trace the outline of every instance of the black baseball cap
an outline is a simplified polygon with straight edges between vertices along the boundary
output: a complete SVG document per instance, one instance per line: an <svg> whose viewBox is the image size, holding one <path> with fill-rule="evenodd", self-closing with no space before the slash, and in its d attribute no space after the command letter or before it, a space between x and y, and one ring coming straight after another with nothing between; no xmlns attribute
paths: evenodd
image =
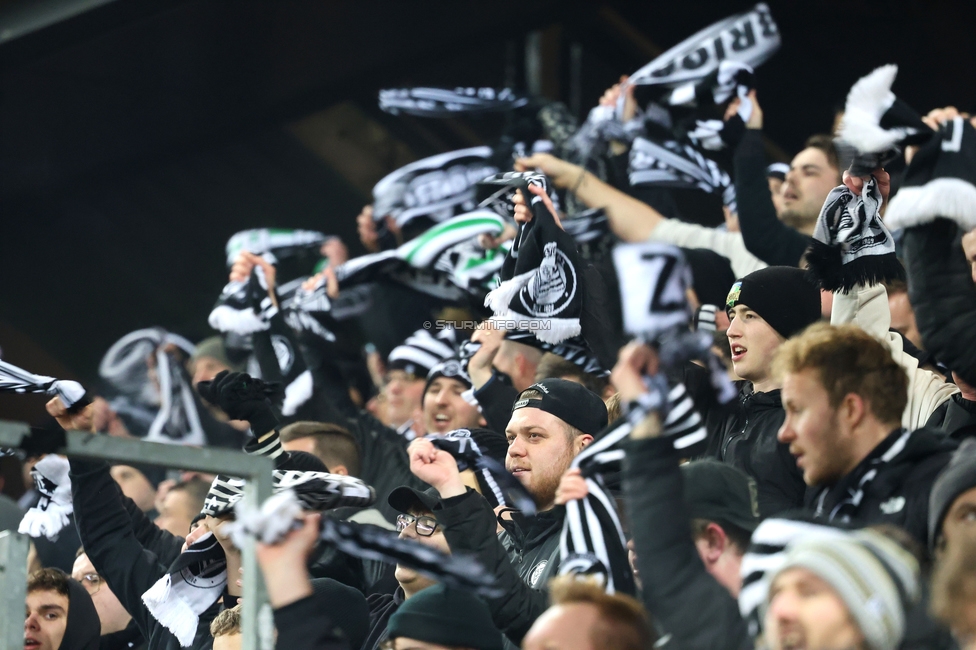
<svg viewBox="0 0 976 650"><path fill-rule="evenodd" d="M433 513L436 507L441 503L441 499L435 488L429 488L426 490L422 491L406 486L401 486L394 489L389 495L387 500L389 505L396 511L404 514L408 514L411 508L421 507Z"/></svg>
<svg viewBox="0 0 976 650"><path fill-rule="evenodd" d="M740 470L716 460L708 459L688 463L681 466L684 486L684 498L690 518L728 523L750 532L754 531L760 522L755 482Z"/></svg>
<svg viewBox="0 0 976 650"><path fill-rule="evenodd" d="M556 378L548 378L534 384L521 392L511 408L513 412L522 408L536 408L551 414L584 433L595 435L607 425L608 417L606 406L600 397L577 382Z"/></svg>

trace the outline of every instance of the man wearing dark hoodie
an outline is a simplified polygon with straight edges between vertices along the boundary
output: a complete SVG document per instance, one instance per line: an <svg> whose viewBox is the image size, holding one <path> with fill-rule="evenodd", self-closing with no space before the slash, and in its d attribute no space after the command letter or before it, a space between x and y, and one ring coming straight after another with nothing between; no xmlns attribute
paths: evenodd
<svg viewBox="0 0 976 650"><path fill-rule="evenodd" d="M27 584L26 611L24 630L24 650L99 650L100 625L99 619L92 600L83 586L58 569L48 568L36 571L29 576Z"/></svg>

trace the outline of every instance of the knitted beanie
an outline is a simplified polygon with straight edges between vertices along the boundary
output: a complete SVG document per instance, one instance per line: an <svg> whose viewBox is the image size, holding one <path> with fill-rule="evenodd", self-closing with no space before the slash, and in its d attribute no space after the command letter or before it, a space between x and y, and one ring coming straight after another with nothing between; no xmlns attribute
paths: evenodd
<svg viewBox="0 0 976 650"><path fill-rule="evenodd" d="M906 630L906 607L917 598L919 589L919 566L911 554L889 538L870 530L862 530L841 537L816 535L800 539L788 547L784 563L770 579L769 585L773 584L775 577L787 569L796 568L806 569L828 583L845 605L871 650L894 650L899 647Z"/></svg>
<svg viewBox="0 0 976 650"><path fill-rule="evenodd" d="M502 636L493 623L490 611L484 603L472 594L438 584L426 589L406 600L390 618L387 627L387 636L391 639L403 637L427 643L454 648L469 648L475 650L501 650L503 646Z"/></svg>
<svg viewBox="0 0 976 650"><path fill-rule="evenodd" d="M962 493L972 488L976 488L976 439L967 438L953 454L949 463L940 473L934 482L929 501L929 515L928 528L930 549L934 550L942 528L943 522L954 500Z"/></svg>
<svg viewBox="0 0 976 650"><path fill-rule="evenodd" d="M750 273L732 285L726 301L726 310L730 310L738 304L743 304L763 318L775 331L785 338L789 338L821 319L820 291L805 277L805 272L797 267L772 266Z"/></svg>

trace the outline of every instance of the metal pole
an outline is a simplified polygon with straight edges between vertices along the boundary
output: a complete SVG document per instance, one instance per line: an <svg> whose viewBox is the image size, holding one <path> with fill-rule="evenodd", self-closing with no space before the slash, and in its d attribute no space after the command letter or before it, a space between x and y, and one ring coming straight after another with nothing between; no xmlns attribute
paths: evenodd
<svg viewBox="0 0 976 650"><path fill-rule="evenodd" d="M234 476L246 479L245 497L252 507L258 507L272 492L273 460L267 457L249 455L240 451L214 448L197 448L146 442L81 431L67 431L65 448L58 452L73 457L102 460L118 463L139 463ZM242 638L244 650L263 650L270 647L270 634L261 635L259 628L259 612L268 604L262 576L257 564L252 540L242 549L243 585ZM0 623L6 623L4 616L13 617L19 635L15 644L4 643L3 648L21 647L22 639L24 592L26 585L26 549L23 554L22 571L16 575L8 570L0 574L0 593L4 594ZM30 430L28 424L0 420L0 447L19 447ZM0 636L5 642L11 633L1 626L7 636ZM238 576L228 576L228 580L236 580Z"/></svg>
<svg viewBox="0 0 976 650"><path fill-rule="evenodd" d="M29 541L27 537L14 531L0 532L0 603L0 647L7 649L19 648L23 646L24 630L24 619Z"/></svg>
<svg viewBox="0 0 976 650"><path fill-rule="evenodd" d="M529 94L537 97L542 95L542 35L541 31L533 31L526 36L525 49L525 67L526 87Z"/></svg>
<svg viewBox="0 0 976 650"><path fill-rule="evenodd" d="M578 121L582 121L582 65L583 49L581 43L573 42L570 48L570 67L569 82L570 86L569 99L569 108L571 113Z"/></svg>

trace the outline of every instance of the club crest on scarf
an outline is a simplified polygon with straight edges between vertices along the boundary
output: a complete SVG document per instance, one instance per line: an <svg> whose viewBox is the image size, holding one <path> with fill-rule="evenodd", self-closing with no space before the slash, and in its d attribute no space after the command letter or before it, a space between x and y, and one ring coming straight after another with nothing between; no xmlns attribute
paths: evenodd
<svg viewBox="0 0 976 650"><path fill-rule="evenodd" d="M520 302L528 314L542 318L549 317L563 312L575 296L577 285L576 271L566 254L558 249L556 242L550 242L544 245L543 258L538 270L519 294Z"/></svg>

